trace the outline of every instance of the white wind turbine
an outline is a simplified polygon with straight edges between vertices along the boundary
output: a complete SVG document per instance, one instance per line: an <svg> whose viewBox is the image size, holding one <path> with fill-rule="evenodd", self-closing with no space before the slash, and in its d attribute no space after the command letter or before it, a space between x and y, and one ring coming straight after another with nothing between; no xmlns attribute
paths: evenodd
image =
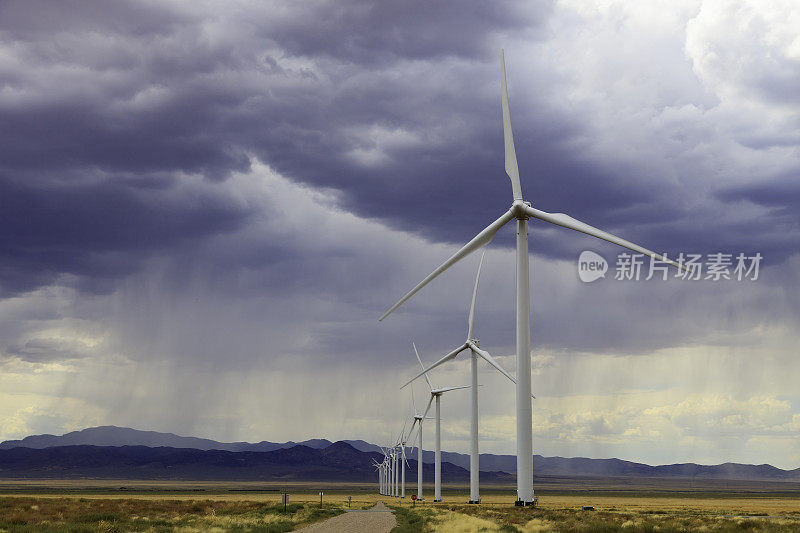
<svg viewBox="0 0 800 533"><path fill-rule="evenodd" d="M517 381L506 371L499 364L488 352L480 348L480 342L474 337L474 321L477 292L485 251L480 260L473 291L468 321L468 330L466 339L464 343L432 365L426 370L422 364L422 371L402 386L404 387L423 375L427 376L428 371L454 358L463 351L469 349L471 353L471 387L470 460L470 498L469 503L479 503L480 499L479 492L479 472L478 385L478 357L482 358L514 383Z"/></svg>
<svg viewBox="0 0 800 533"><path fill-rule="evenodd" d="M387 481L387 495L391 496L395 496L396 478L395 474L396 472L396 463L395 448L391 448L387 447L387 468L388 472Z"/></svg>
<svg viewBox="0 0 800 533"><path fill-rule="evenodd" d="M398 451L396 443L392 450L392 496L397 497L398 495Z"/></svg>
<svg viewBox="0 0 800 533"><path fill-rule="evenodd" d="M400 463L401 473L400 497L405 499L405 469L408 464L406 456L406 445L413 429L414 425L413 422L408 434L404 433L407 421L404 425L399 438L398 443L401 453Z"/></svg>
<svg viewBox="0 0 800 533"><path fill-rule="evenodd" d="M373 459L373 464L378 473L379 490L379 494L383 494L383 463L379 463Z"/></svg>
<svg viewBox="0 0 800 533"><path fill-rule="evenodd" d="M390 453L388 449L384 448L385 460L385 472L384 495L390 495L391 481L391 458Z"/></svg>
<svg viewBox="0 0 800 533"><path fill-rule="evenodd" d="M683 266L647 249L560 213L550 213L536 209L523 199L511 125L507 88L504 55L501 49L501 97L505 153L505 170L511 181L513 198L511 207L394 304L379 320L382 320L439 275L454 264L491 241L499 229L515 218L517 228L516 249L516 346L518 383L516 389L517 456L517 505L524 506L534 504L531 390L531 365L530 344L531 340L528 229L528 218L534 218L593 236L624 247L684 270Z"/></svg>
<svg viewBox="0 0 800 533"><path fill-rule="evenodd" d="M422 446L423 442L422 428L424 419L426 419L428 411L430 408L430 401L425 412L421 414L417 412L412 388L411 392L413 412L413 420L411 428L409 430L409 437L413 431L415 424L418 431L417 435L418 439L417 445L418 451L417 496L417 500L423 500L423 492L422 488L423 484L423 450Z"/></svg>
<svg viewBox="0 0 800 533"><path fill-rule="evenodd" d="M384 459L382 463L383 479L383 488L382 493L384 496L387 492L388 480L388 459L384 451Z"/></svg>
<svg viewBox="0 0 800 533"><path fill-rule="evenodd" d="M390 496L394 496L395 482L395 458L394 449L389 449L389 489L388 493Z"/></svg>
<svg viewBox="0 0 800 533"><path fill-rule="evenodd" d="M405 467L407 463L405 456L405 442L406 436L405 432L407 424L407 421L405 421L396 441L394 448L397 458L395 478L396 489L394 496L405 497Z"/></svg>
<svg viewBox="0 0 800 533"><path fill-rule="evenodd" d="M435 488L434 493L434 502L438 502L442 501L441 488L441 419L440 404L441 396L446 392L468 388L471 386L458 386L452 387L434 388L430 378L426 372L424 375L430 390L431 396L426 409L426 414L432 403L435 399L435 419L436 423L435 430L435 467L434 484ZM415 344L412 342L413 347L421 368L425 370L424 366L421 360Z"/></svg>
<svg viewBox="0 0 800 533"><path fill-rule="evenodd" d="M405 498L405 471L407 464L406 456L405 451L405 440L400 443L401 456L400 459L400 471L401 475L400 488L400 498Z"/></svg>
<svg viewBox="0 0 800 533"><path fill-rule="evenodd" d="M381 475L380 494L385 495L390 495L389 490L390 490L391 464L390 455L386 448L381 447L381 450L384 456L383 461L379 464Z"/></svg>

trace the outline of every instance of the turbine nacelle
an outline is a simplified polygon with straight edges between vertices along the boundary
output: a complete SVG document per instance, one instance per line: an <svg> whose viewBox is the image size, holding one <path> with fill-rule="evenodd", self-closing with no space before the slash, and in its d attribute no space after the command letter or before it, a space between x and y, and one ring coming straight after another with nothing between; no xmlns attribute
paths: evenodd
<svg viewBox="0 0 800 533"><path fill-rule="evenodd" d="M526 209L532 206L531 202L526 201L522 200L515 200L509 209L509 211L513 216L515 218L519 220L525 220L529 219L529 215Z"/></svg>

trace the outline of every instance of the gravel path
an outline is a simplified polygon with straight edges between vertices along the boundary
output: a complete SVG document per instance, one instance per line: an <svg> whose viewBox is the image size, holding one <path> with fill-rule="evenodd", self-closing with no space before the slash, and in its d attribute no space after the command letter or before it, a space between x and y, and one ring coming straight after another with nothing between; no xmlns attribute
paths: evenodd
<svg viewBox="0 0 800 533"><path fill-rule="evenodd" d="M392 511L380 501L375 506L367 510L351 510L346 513L306 527L295 531L307 533L324 533L328 532L347 533L387 533L398 524Z"/></svg>

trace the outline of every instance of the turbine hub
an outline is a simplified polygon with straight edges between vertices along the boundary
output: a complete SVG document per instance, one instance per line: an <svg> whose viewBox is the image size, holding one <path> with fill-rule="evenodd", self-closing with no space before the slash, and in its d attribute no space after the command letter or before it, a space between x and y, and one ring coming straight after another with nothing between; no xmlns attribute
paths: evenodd
<svg viewBox="0 0 800 533"><path fill-rule="evenodd" d="M527 213L525 209L526 206L529 207L532 205L528 202L521 200L515 200L512 205L510 209L514 217L520 220L525 220L529 219L529 215Z"/></svg>

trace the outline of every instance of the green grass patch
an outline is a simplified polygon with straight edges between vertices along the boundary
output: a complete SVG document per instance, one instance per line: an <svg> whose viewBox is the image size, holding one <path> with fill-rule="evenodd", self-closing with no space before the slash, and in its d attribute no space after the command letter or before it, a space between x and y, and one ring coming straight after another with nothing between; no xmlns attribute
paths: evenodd
<svg viewBox="0 0 800 533"><path fill-rule="evenodd" d="M419 507L412 508L399 506L388 506L393 510L398 523L391 531L391 533L427 533L433 531L431 523L434 517L434 513L432 510Z"/></svg>

